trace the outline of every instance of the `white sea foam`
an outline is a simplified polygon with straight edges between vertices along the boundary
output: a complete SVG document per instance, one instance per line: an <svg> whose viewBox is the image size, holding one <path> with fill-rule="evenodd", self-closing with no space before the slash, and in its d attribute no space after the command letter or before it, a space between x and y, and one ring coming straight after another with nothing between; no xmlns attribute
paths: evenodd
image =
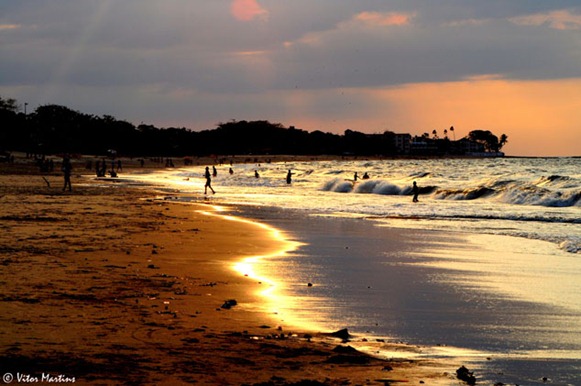
<svg viewBox="0 0 581 386"><path fill-rule="evenodd" d="M264 164L235 164L233 176L228 173L229 165L216 165L219 174L213 180L213 186L219 193L211 198L215 201L246 205L274 206L317 214L381 218L389 218L392 226L409 226L402 223L394 223L394 219L430 220L414 223L425 228L442 228L483 233L512 235L549 241L572 253L581 253L581 158L519 158L501 159L457 159L295 162ZM161 172L155 175L134 177L158 180L165 185L176 187L185 192L201 194L205 180L202 176L205 165ZM416 181L421 188L420 201L417 205L411 202L411 181ZM290 168L294 174L292 184L288 185L284 177ZM361 177L367 171L371 179L353 181L355 172ZM255 170L259 172L260 178L253 177Z"/></svg>

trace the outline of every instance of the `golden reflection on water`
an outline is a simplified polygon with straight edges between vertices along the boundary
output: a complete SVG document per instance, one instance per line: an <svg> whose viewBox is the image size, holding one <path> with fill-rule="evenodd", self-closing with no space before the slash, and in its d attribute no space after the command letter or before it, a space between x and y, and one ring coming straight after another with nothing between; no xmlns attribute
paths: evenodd
<svg viewBox="0 0 581 386"><path fill-rule="evenodd" d="M320 326L303 318L294 317L290 310L299 309L298 305L299 299L284 294L282 282L276 280L277 276L274 272L262 272L258 267L262 261L271 258L280 258L296 250L303 244L297 241L292 241L286 233L270 225L253 220L226 214L227 208L217 205L212 205L213 211L198 210L202 214L212 216L219 216L225 220L248 224L261 230L272 241L268 244L273 247L267 253L249 256L241 256L240 260L232 264L231 268L238 273L261 284L261 288L257 292L263 302L260 307L272 315L277 315L278 319L283 319L288 326L311 331L320 330Z"/></svg>

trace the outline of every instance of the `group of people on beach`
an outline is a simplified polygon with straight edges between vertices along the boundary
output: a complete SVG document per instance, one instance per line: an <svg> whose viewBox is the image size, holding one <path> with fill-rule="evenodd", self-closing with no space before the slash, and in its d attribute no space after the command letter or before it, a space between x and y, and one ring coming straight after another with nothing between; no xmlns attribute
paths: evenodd
<svg viewBox="0 0 581 386"><path fill-rule="evenodd" d="M208 165L205 169L204 178L205 176L206 181L204 189L204 193L206 196L208 187L214 195L216 193L211 185L212 177L217 177L217 171L215 167L216 166L212 166L213 171L211 174ZM412 200L414 203L419 202L418 197L420 190L416 182L417 181L413 181L412 190L413 197ZM286 176L286 183L290 185L292 182L292 177L294 174L291 169L289 169ZM361 179L366 180L370 178L369 174L366 171ZM358 178L358 174L356 171L354 174L353 183L357 182ZM257 170L255 170L255 178L261 178ZM233 175L233 170L230 166L229 173Z"/></svg>
<svg viewBox="0 0 581 386"><path fill-rule="evenodd" d="M361 179L366 180L370 178L369 174L366 171L361 178ZM355 172L354 175L353 182L357 182L358 178L359 180L358 172Z"/></svg>
<svg viewBox="0 0 581 386"><path fill-rule="evenodd" d="M117 177L117 173L123 169L121 160L119 158L118 160L112 159L111 162L111 167L108 171L107 162L104 157L101 161L95 161L95 171L97 177L106 177L108 172L112 177ZM87 170L91 170L93 167L93 160L88 160L85 167Z"/></svg>
<svg viewBox="0 0 581 386"><path fill-rule="evenodd" d="M63 191L67 190L72 191L71 179L72 169L72 164L69 156L65 155L63 158L62 167L61 167L64 177L64 182ZM206 180L204 189L205 196L209 188L213 195L216 193L211 184L212 178L217 176L217 169L212 165L212 172L210 172L210 168L206 165L204 176ZM412 202L419 202L418 197L420 190L415 180L413 181L412 190L413 197ZM104 176L106 169L106 164L104 159L101 166L97 161L97 176ZM290 185L292 182L292 177L294 174L290 168L286 175L286 183ZM358 173L355 171L353 182L355 183L358 179ZM366 180L370 178L366 171L362 179ZM115 163L112 163L112 168L111 172L113 177ZM260 176L257 170L255 170L255 177L259 178ZM230 166L229 174L234 174L233 170ZM120 160L118 164L118 169L122 167Z"/></svg>
<svg viewBox="0 0 581 386"><path fill-rule="evenodd" d="M214 165L212 167L213 170L211 174L210 171L209 166L206 166L204 176L206 180L204 188L204 193L206 196L208 187L214 195L216 193L211 184L212 177L217 177L217 171ZM289 169L286 176L286 183L291 185L292 181L292 177L294 174L291 169ZM255 178L260 178L260 175L256 169L255 172ZM231 176L234 172L230 166L229 173Z"/></svg>

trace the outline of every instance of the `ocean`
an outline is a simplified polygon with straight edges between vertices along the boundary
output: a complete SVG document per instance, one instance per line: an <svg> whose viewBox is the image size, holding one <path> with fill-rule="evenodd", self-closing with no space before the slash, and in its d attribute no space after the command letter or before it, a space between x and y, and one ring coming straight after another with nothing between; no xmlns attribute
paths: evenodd
<svg viewBox="0 0 581 386"><path fill-rule="evenodd" d="M204 165L123 177L160 185L168 194L179 189L181 198L232 207L233 214L251 218L282 230L296 245L285 254L254 261L253 274L268 278L274 287L265 296L264 311L276 313L282 323L331 329L348 328L357 338L353 344L383 357L460 358L473 369L480 383L581 385L581 158L506 158L474 159L415 159L326 161L217 165L217 176L211 180L217 194L204 196ZM403 342L417 349L396 353L381 342ZM415 180L420 188L419 203L412 202L412 184ZM290 184L285 180L289 169L293 176Z"/></svg>

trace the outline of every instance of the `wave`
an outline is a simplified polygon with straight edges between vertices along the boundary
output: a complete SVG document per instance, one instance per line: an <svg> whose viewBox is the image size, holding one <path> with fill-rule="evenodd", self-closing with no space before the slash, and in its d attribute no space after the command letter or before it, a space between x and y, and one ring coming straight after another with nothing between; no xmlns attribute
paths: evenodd
<svg viewBox="0 0 581 386"><path fill-rule="evenodd" d="M369 180L364 182L357 184L353 190L357 193L371 193L385 195L400 195L404 194L404 190L398 186L382 180Z"/></svg>
<svg viewBox="0 0 581 386"><path fill-rule="evenodd" d="M473 200L490 196L494 195L497 190L485 187L477 187L469 189L461 190L438 190L435 194L435 198L440 199L467 200Z"/></svg>
<svg viewBox="0 0 581 386"><path fill-rule="evenodd" d="M499 198L502 201L506 203L518 205L530 205L552 207L564 207L579 206L581 203L581 191L556 191L532 185L513 185L508 187L500 193Z"/></svg>
<svg viewBox="0 0 581 386"><path fill-rule="evenodd" d="M521 222L538 223L543 227L550 227L550 224L574 224L581 224L581 219L573 219L565 217L555 216L550 217L537 215L497 214L467 214L463 215L455 214L451 215L430 213L422 215L417 213L412 216L403 214L399 215L397 214L370 216L366 216L367 219L383 221L392 219L405 220L407 219L416 221L421 219L432 220L455 221L462 220L471 223L481 223L481 221ZM563 251L574 254L581 254L581 237L573 235L558 235L544 234L533 231L529 232L525 231L516 231L521 227L517 226L516 227L490 228L479 229L479 232L520 237L550 242L555 244Z"/></svg>
<svg viewBox="0 0 581 386"><path fill-rule="evenodd" d="M370 194L387 195L412 195L412 187L408 186L402 187L384 180L367 180L355 181L336 178L326 182L320 190L342 193ZM420 188L420 194L429 194L438 188L434 186L424 186Z"/></svg>
<svg viewBox="0 0 581 386"><path fill-rule="evenodd" d="M568 239L564 241L563 241L559 244L559 248L567 252L572 253L580 253L581 251L581 238L576 238L578 239Z"/></svg>
<svg viewBox="0 0 581 386"><path fill-rule="evenodd" d="M323 185L322 190L325 191L329 191L341 193L347 193L352 191L353 189L353 182L338 178L335 178L335 179L328 181Z"/></svg>
<svg viewBox="0 0 581 386"><path fill-rule="evenodd" d="M551 207L566 207L581 206L581 190L575 189L564 189L554 190L534 184L524 184L511 180L499 180L497 181L488 181L482 185L462 189L448 188L440 188L436 186L420 186L420 195L429 195L432 199L441 200L454 200L458 201L467 200L494 199L507 204L520 205L529 205ZM412 195L412 186L401 186L385 180L366 180L356 181L334 178L323 185L322 190L343 193L390 195ZM546 181L568 181L569 177L555 176L549 176Z"/></svg>
<svg viewBox="0 0 581 386"><path fill-rule="evenodd" d="M486 186L479 186L462 190L458 189L444 189L436 191L433 198L447 200L471 200L492 198L508 204L519 205L529 205L551 207L568 207L581 205L581 191L561 190L556 191L532 185L521 185L513 181L499 181L494 183L492 187Z"/></svg>
<svg viewBox="0 0 581 386"><path fill-rule="evenodd" d="M413 173L409 175L409 177L414 178L424 178L432 175L432 173L430 172L416 172L418 173Z"/></svg>
<svg viewBox="0 0 581 386"><path fill-rule="evenodd" d="M542 176L537 184L545 184L550 183L563 181L567 181L571 180L571 178L566 176L555 175L552 175L548 176Z"/></svg>
<svg viewBox="0 0 581 386"><path fill-rule="evenodd" d="M581 219L573 219L565 217L555 216L550 217L537 215L509 214L456 214L435 214L431 212L430 214L423 214L415 213L413 216L405 214L373 215L365 217L369 219L420 219L445 220L484 220L503 220L529 222L549 223L572 224L581 224Z"/></svg>

